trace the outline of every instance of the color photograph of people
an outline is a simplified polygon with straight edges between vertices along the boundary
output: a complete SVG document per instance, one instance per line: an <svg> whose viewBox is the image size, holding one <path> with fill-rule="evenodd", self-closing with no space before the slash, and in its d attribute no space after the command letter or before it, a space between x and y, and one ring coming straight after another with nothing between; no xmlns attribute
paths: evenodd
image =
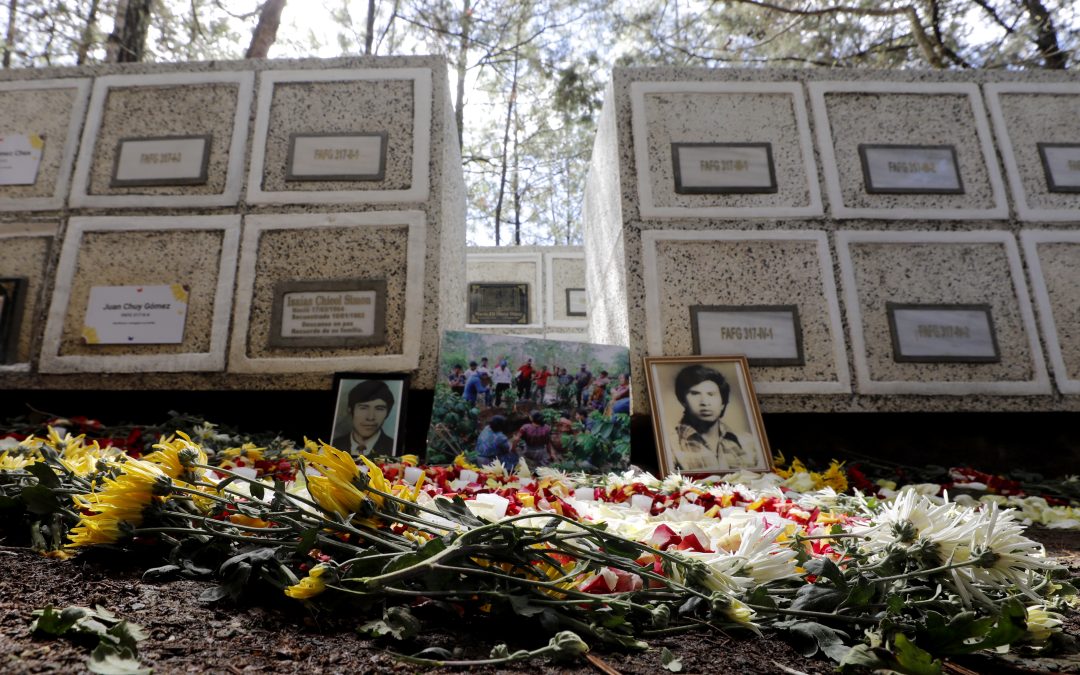
<svg viewBox="0 0 1080 675"><path fill-rule="evenodd" d="M450 331L444 334L426 461L433 463L453 461L459 454L480 466L498 462L511 472L522 461L531 469L548 466L565 470L618 470L629 465L630 376L628 351L623 347Z"/></svg>

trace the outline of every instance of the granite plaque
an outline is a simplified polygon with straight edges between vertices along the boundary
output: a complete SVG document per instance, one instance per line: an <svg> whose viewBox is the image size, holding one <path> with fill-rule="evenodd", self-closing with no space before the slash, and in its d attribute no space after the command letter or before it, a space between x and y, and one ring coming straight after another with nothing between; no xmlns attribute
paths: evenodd
<svg viewBox="0 0 1080 675"><path fill-rule="evenodd" d="M931 146L859 144L858 149L861 161L866 192L873 194L963 194L964 190L960 176L955 148L950 145L935 145Z"/></svg>
<svg viewBox="0 0 1080 675"><path fill-rule="evenodd" d="M384 179L387 147L387 133L344 134L334 133L303 134L295 133L290 136L286 176L286 181L380 181Z"/></svg>
<svg viewBox="0 0 1080 675"><path fill-rule="evenodd" d="M737 306L690 306L691 328L694 354L706 356L731 355L745 355L752 366L800 366L806 364L803 350L801 325L797 305L757 305Z"/></svg>
<svg viewBox="0 0 1080 675"><path fill-rule="evenodd" d="M19 337L19 332L25 299L25 291L28 283L25 278L0 278L0 364L14 363L16 359L16 349Z"/></svg>
<svg viewBox="0 0 1080 675"><path fill-rule="evenodd" d="M42 136L32 134L6 134L0 135L0 185L35 185L44 147L44 140Z"/></svg>
<svg viewBox="0 0 1080 675"><path fill-rule="evenodd" d="M290 281L279 282L275 287L271 315L271 328L268 342L271 347L304 348L371 346L385 344L385 318L386 280L339 279L335 280Z"/></svg>
<svg viewBox="0 0 1080 675"><path fill-rule="evenodd" d="M90 291L82 334L85 342L92 345L119 344L182 344L188 300L188 290L186 286L175 283L170 285L138 286L93 286Z"/></svg>
<svg viewBox="0 0 1080 675"><path fill-rule="evenodd" d="M111 187L161 186L170 185L199 185L207 183L211 135L177 136L125 138L118 141Z"/></svg>
<svg viewBox="0 0 1080 675"><path fill-rule="evenodd" d="M770 143L672 143L672 150L675 184L675 192L679 194L715 194L774 193L778 191Z"/></svg>
<svg viewBox="0 0 1080 675"><path fill-rule="evenodd" d="M995 363L1001 360L989 305L943 304L912 304L886 303L895 362L932 363Z"/></svg>
<svg viewBox="0 0 1080 675"><path fill-rule="evenodd" d="M582 288L567 288L565 292L566 294L566 315L574 317L585 317L587 314L587 302L586 289Z"/></svg>
<svg viewBox="0 0 1080 675"><path fill-rule="evenodd" d="M529 283L470 283L468 288L469 300L469 315L468 322L472 324L529 325Z"/></svg>
<svg viewBox="0 0 1080 675"><path fill-rule="evenodd" d="M1080 144L1038 143L1037 145L1044 171L1049 192L1068 193L1080 192Z"/></svg>

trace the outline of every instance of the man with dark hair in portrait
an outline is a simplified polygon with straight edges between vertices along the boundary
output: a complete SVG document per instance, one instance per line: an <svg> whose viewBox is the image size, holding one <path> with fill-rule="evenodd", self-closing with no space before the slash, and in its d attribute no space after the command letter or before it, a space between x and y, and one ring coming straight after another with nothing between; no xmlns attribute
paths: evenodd
<svg viewBox="0 0 1080 675"><path fill-rule="evenodd" d="M684 410L682 418L676 429L678 445L674 452L675 469L687 472L760 468L760 451L755 440L747 435L737 433L724 424L723 420L730 398L730 385L721 373L704 365L691 365L682 369L675 378L675 393Z"/></svg>
<svg viewBox="0 0 1080 675"><path fill-rule="evenodd" d="M392 456L395 448L394 438L385 433L382 428L394 405L395 401L393 394L385 382L377 380L365 380L356 385L349 393L347 403L350 422L350 431L335 437L332 444L335 448L349 452L353 457L366 456Z"/></svg>

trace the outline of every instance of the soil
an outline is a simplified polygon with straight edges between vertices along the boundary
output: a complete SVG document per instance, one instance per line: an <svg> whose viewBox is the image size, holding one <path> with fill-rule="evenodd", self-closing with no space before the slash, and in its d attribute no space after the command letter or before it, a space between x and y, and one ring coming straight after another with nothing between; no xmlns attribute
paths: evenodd
<svg viewBox="0 0 1080 675"><path fill-rule="evenodd" d="M152 636L140 645L141 662L158 673L339 673L462 672L454 669L434 670L396 663L386 650L414 653L432 645L450 650L464 659L485 659L494 645L504 641L512 649L534 649L546 643L544 637L521 634L521 626L492 621L448 622L408 643L396 644L369 639L356 633L356 617L313 613L286 597L265 599L259 604L202 604L197 598L208 587L204 581L181 580L158 584L141 582L141 571L155 563L115 551L88 551L68 561L47 559L20 547L0 547L0 673L85 673L89 649L64 639L32 636L29 631L34 608L100 605L143 628ZM682 661L682 673L832 673L835 664L822 658L806 658L776 636L693 634L652 640L648 651L631 653L594 649L588 657L569 664L517 663L517 669L478 667L470 671L481 673L667 673L659 657L665 646ZM974 657L946 664L946 673L1080 672L1080 661L1036 663ZM1034 529L1029 534L1046 544L1048 552L1069 566L1074 576L1080 574L1080 532ZM1065 632L1080 638L1080 615L1069 616Z"/></svg>

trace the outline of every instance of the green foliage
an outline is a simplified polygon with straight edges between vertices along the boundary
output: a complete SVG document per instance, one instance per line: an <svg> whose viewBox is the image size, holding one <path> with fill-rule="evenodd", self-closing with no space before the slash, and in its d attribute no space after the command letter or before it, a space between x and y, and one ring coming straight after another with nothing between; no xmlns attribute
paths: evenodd
<svg viewBox="0 0 1080 675"><path fill-rule="evenodd" d="M575 425L574 434L563 434L564 459L560 466L577 470L615 471L624 469L629 464L630 452L629 415L620 413L609 417L599 412L593 412L590 416L591 430L587 430L580 425Z"/></svg>
<svg viewBox="0 0 1080 675"><path fill-rule="evenodd" d="M441 382L435 386L431 429L428 436L427 453L427 461L434 464L451 462L460 453L472 454L480 431L478 427L479 411L450 389L448 384Z"/></svg>
<svg viewBox="0 0 1080 675"><path fill-rule="evenodd" d="M50 606L33 612L35 618L31 624L31 631L36 634L95 643L87 665L90 671L99 675L149 675L152 669L141 667L138 656L138 643L150 637L140 626L121 619L103 607L98 606L93 609L73 605L58 612Z"/></svg>

